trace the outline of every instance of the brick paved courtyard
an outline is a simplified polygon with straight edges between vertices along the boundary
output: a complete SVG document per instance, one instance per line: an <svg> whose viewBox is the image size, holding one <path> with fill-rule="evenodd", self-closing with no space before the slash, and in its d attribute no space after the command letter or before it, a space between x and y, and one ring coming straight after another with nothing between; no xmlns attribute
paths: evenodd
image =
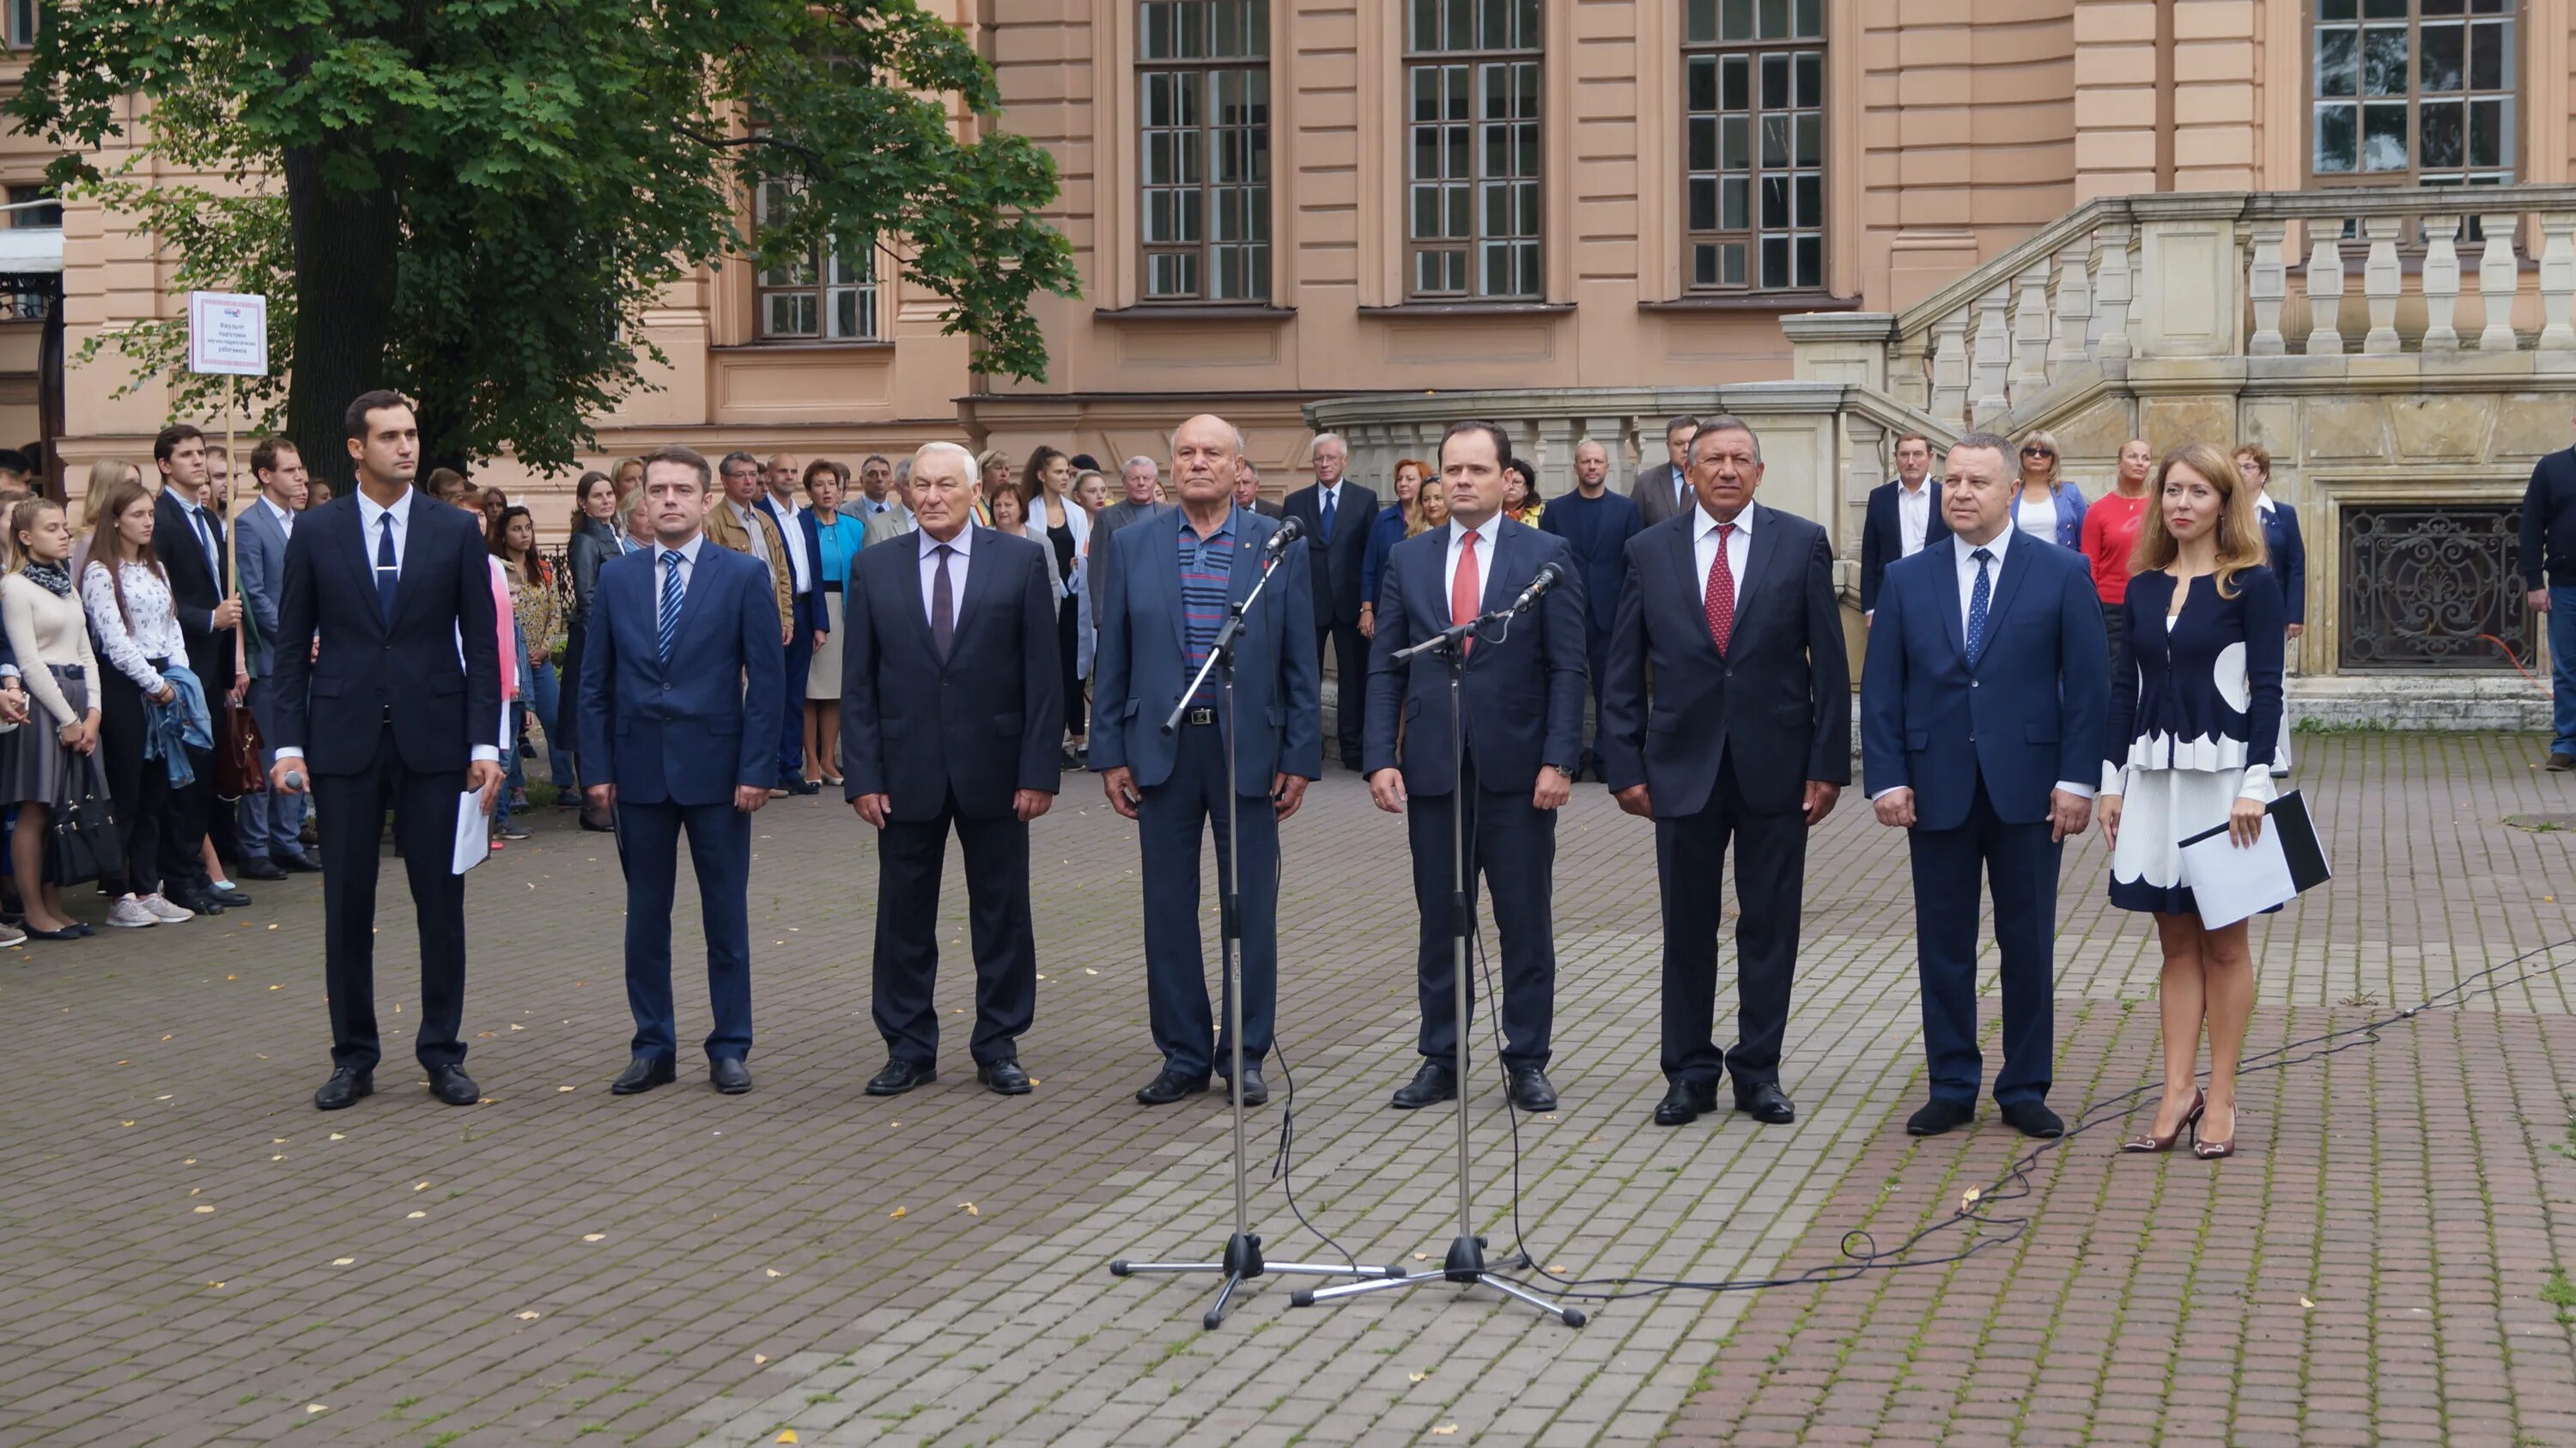
<svg viewBox="0 0 2576 1448"><path fill-rule="evenodd" d="M2248 1079L2238 1160L2115 1159L2121 1106L1997 1193L2026 1144L1995 1122L1924 1144L1897 1130L1922 1091L1902 842L1849 803L1817 833L1787 1079L1800 1122L1653 1128L1657 958L1649 832L1585 786L1560 832L1558 1114L1520 1123L1520 1223L1540 1264L1572 1277L1753 1278L1829 1265L1855 1228L1887 1247L1956 1211L1967 1188L2002 1197L1914 1250L1966 1260L1759 1293L1674 1292L1596 1303L1581 1330L1443 1284L1301 1310L1278 1278L1256 1285L1220 1332L1201 1332L1207 1280L1113 1281L1109 1257L1206 1256L1223 1242L1230 1135L1214 1099L1148 1112L1126 1098L1149 1075L1132 835L1084 779L1037 831L1040 1022L1022 1049L1040 1087L1015 1102L979 1092L957 1036L936 1087L890 1102L859 1091L883 1055L866 1016L874 866L867 830L829 800L783 800L760 817L754 900L758 1090L720 1099L686 1056L680 1086L621 1101L604 1090L626 1056L614 851L555 816L476 874L468 1025L484 1106L441 1108L390 1060L374 1100L326 1117L307 1103L326 1067L317 888L295 880L221 920L0 955L0 1006L22 1042L0 1123L0 1443L715 1443L1726 1442L2576 1442L2576 1246L2562 1208L2576 1193L2576 971L2542 975ZM2576 816L2576 786L2534 771L2526 738L2361 736L2303 739L2303 772L2342 878L2260 927L2255 1052L2374 1018L2576 932L2567 829L2507 827L2506 816ZM1452 1118L1383 1108L1414 1060L1403 830L1337 772L1289 827L1281 1040L1296 1078L1296 1204L1360 1259L1431 1271L1455 1224ZM2124 1094L2154 1071L2153 947L2101 898L2099 841L2070 851L2060 953L2059 1109ZM1474 1097L1480 1230L1512 1240L1510 1130L1495 1090ZM1275 1255L1327 1260L1268 1175L1282 1104L1258 1112L1256 1221ZM402 1059L410 922L391 901L382 919L389 1056ZM963 1032L968 976L955 957L941 996ZM684 1036L706 1018L683 983Z"/></svg>

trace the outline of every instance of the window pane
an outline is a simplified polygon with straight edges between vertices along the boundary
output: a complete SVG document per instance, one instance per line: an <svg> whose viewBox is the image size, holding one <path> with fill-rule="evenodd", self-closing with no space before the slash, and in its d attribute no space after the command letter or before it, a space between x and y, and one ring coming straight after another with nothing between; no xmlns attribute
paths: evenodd
<svg viewBox="0 0 2576 1448"><path fill-rule="evenodd" d="M1811 229L1820 226L1823 218L1822 177L1816 174L1803 174L1794 178L1794 226Z"/></svg>
<svg viewBox="0 0 2576 1448"><path fill-rule="evenodd" d="M2351 20L2357 17L2357 0L2318 0L2318 14L2320 20Z"/></svg>
<svg viewBox="0 0 2576 1448"><path fill-rule="evenodd" d="M2404 19L2408 12L2408 0L2363 0L2362 12L2365 19Z"/></svg>
<svg viewBox="0 0 2576 1448"><path fill-rule="evenodd" d="M1709 177L1692 177L1687 186L1688 230L1695 232L1719 230L1716 179Z"/></svg>
<svg viewBox="0 0 2576 1448"><path fill-rule="evenodd" d="M2336 174L2354 172L2357 168L2357 108L2349 103L2322 103L2314 106L2313 170L2320 174Z"/></svg>
<svg viewBox="0 0 2576 1448"><path fill-rule="evenodd" d="M2500 22L2483 22L2472 26L2469 44L2469 77L2471 88L2483 91L2501 90L2506 87L2507 24Z"/></svg>
<svg viewBox="0 0 2576 1448"><path fill-rule="evenodd" d="M1761 184L1762 198L1760 224L1764 229L1786 229L1792 225L1790 210L1790 180L1784 176L1764 176Z"/></svg>
<svg viewBox="0 0 2576 1448"><path fill-rule="evenodd" d="M1688 59L1686 69L1686 109L1696 112L1712 112L1718 108L1717 62L1714 57L1699 56Z"/></svg>
<svg viewBox="0 0 2576 1448"><path fill-rule="evenodd" d="M1792 104L1790 90L1790 56L1774 52L1763 56L1761 62L1761 106L1765 109L1788 109Z"/></svg>
<svg viewBox="0 0 2576 1448"><path fill-rule="evenodd" d="M1686 7L1685 33L1687 41L1696 42L1714 41L1717 37L1716 0L1688 0Z"/></svg>
<svg viewBox="0 0 2576 1448"><path fill-rule="evenodd" d="M1819 38L1823 35L1822 18L1822 0L1797 0L1795 34L1802 38Z"/></svg>
<svg viewBox="0 0 2576 1448"><path fill-rule="evenodd" d="M2457 92L2462 88L2464 44L2463 27L2456 25L2428 25L2421 32L2420 86L2423 93Z"/></svg>
<svg viewBox="0 0 2576 1448"><path fill-rule="evenodd" d="M2407 105L2400 102L2371 104L2363 108L2363 170L2371 172L2403 171L2409 166L2406 130Z"/></svg>
<svg viewBox="0 0 2576 1448"><path fill-rule="evenodd" d="M1801 166L1819 166L1823 164L1822 132L1822 112L1804 112L1795 117L1795 164Z"/></svg>
<svg viewBox="0 0 2576 1448"><path fill-rule="evenodd" d="M1795 87L1793 104L1800 107L1816 107L1822 104L1823 85L1822 74L1822 56L1819 51L1798 52L1794 58Z"/></svg>
<svg viewBox="0 0 2576 1448"><path fill-rule="evenodd" d="M1709 171L1717 168L1717 120L1711 116L1693 116L1687 123L1686 132L1687 168L1696 171Z"/></svg>
<svg viewBox="0 0 2576 1448"><path fill-rule="evenodd" d="M1721 166L1728 170L1743 170L1750 165L1748 142L1747 121L1745 117L1730 115L1721 118Z"/></svg>
<svg viewBox="0 0 2576 1448"><path fill-rule="evenodd" d="M1759 38L1766 39L1786 38L1789 33L1789 0L1759 0Z"/></svg>
<svg viewBox="0 0 2576 1448"><path fill-rule="evenodd" d="M1796 238L1795 247L1796 276L1795 285L1802 287L1819 287L1823 286L1822 267L1821 236L1807 233Z"/></svg>
<svg viewBox="0 0 2576 1448"><path fill-rule="evenodd" d="M1750 58L1740 55L1731 55L1723 58L1722 109L1729 111L1744 111L1750 107Z"/></svg>
<svg viewBox="0 0 2576 1448"><path fill-rule="evenodd" d="M1721 38L1728 41L1747 40L1753 36L1753 0L1722 0L1721 13Z"/></svg>
<svg viewBox="0 0 2576 1448"><path fill-rule="evenodd" d="M2349 96L2357 93L2359 38L2357 31L2349 29L2323 29L2316 36L2314 90L2319 97Z"/></svg>
<svg viewBox="0 0 2576 1448"><path fill-rule="evenodd" d="M1731 176L1722 179L1720 230L1743 230L1749 228L1750 190L1749 177Z"/></svg>
<svg viewBox="0 0 2576 1448"><path fill-rule="evenodd" d="M1707 287L1717 285L1719 280L1718 263L1718 249L1715 245L1701 244L1693 247L1693 287Z"/></svg>
<svg viewBox="0 0 2576 1448"><path fill-rule="evenodd" d="M2512 164L2507 142L2506 111L2511 102L2501 98L2470 101L2468 109L2468 161L2472 166L2500 166Z"/></svg>
<svg viewBox="0 0 2576 1448"><path fill-rule="evenodd" d="M1762 138L1761 163L1765 168L1784 167L1790 165L1790 118L1784 115L1765 115L1762 119Z"/></svg>
<svg viewBox="0 0 2576 1448"><path fill-rule="evenodd" d="M1742 243L1729 243L1721 247L1721 262L1722 284L1732 286L1744 285L1746 270L1746 249Z"/></svg>
<svg viewBox="0 0 2576 1448"><path fill-rule="evenodd" d="M1761 286L1770 287L1786 287L1792 285L1789 262L1790 254L1788 237L1783 236L1766 236L1761 240L1762 276Z"/></svg>
<svg viewBox="0 0 2576 1448"><path fill-rule="evenodd" d="M2401 96L2407 94L2409 34L2404 26L2369 27L2364 33L2361 77L2363 94L2373 96Z"/></svg>
<svg viewBox="0 0 2576 1448"><path fill-rule="evenodd" d="M2455 168L2464 162L2464 107L2456 102L2422 104L2419 110L2420 165L2427 170Z"/></svg>

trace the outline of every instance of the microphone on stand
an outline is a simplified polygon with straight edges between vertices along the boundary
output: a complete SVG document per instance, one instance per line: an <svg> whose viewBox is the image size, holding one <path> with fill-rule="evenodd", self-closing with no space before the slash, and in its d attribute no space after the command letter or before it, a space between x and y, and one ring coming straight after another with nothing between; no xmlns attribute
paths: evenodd
<svg viewBox="0 0 2576 1448"><path fill-rule="evenodd" d="M1559 564L1551 562L1540 566L1529 584L1504 612L1508 615L1516 615L1526 611L1565 579L1565 571Z"/></svg>
<svg viewBox="0 0 2576 1448"><path fill-rule="evenodd" d="M1304 526L1299 519L1290 518L1284 519L1264 546L1262 558L1265 565L1283 556L1289 545L1304 537Z"/></svg>

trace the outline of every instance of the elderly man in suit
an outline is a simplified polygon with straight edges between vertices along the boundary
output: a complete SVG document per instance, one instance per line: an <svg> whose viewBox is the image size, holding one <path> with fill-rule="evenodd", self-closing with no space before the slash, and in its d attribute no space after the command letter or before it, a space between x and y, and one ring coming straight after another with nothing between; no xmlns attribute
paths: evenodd
<svg viewBox="0 0 2576 1448"><path fill-rule="evenodd" d="M1089 761L1117 813L1139 822L1150 1020L1163 1067L1136 1096L1142 1105L1170 1104L1207 1089L1211 1072L1232 1057L1233 1038L1213 1036L1201 938L1200 840L1211 827L1225 856L1229 790L1233 794L1244 1074L1233 1083L1247 1106L1267 1101L1260 1067L1272 1044L1277 965L1278 824L1295 813L1321 767L1318 665L1308 645L1314 627L1306 549L1287 546L1274 561L1268 544L1280 526L1237 507L1231 497L1242 438L1224 419L1202 415L1174 432L1174 474L1180 503L1110 535L1096 593L1100 625L1095 682L1098 717ZM1235 643L1234 721L1221 718L1223 699L1214 676L1188 699L1175 735L1161 730L1210 652L1230 610L1243 604L1267 568L1274 576ZM1234 727L1234 769L1229 776L1225 730Z"/></svg>
<svg viewBox="0 0 2576 1448"><path fill-rule="evenodd" d="M2084 554L2017 536L2012 520L2016 484L2009 441L1982 431L1958 439L1946 456L1943 501L1951 539L1889 566L1881 585L1863 673L1862 727L1865 779L1879 823L1908 830L1931 1099L1906 1124L1911 1135L1935 1135L1971 1122L1983 1072L1975 1008L1980 876L1991 881L2003 1007L2003 1063L1992 1088L2004 1120L2030 1137L2058 1137L2064 1124L2044 1103L2052 1075L2054 905L2063 840L2089 827L2109 705L2107 641L2097 592Z"/></svg>
<svg viewBox="0 0 2576 1448"><path fill-rule="evenodd" d="M1650 528L1672 517L1687 515L1698 506L1687 476L1686 451L1690 439L1698 429L1697 419L1677 415L1669 420L1663 433L1667 461L1642 469L1629 495L1638 505L1643 523Z"/></svg>
<svg viewBox="0 0 2576 1448"><path fill-rule="evenodd" d="M716 468L723 493L706 511L704 534L718 546L753 557L764 565L779 615L779 633L782 650L788 644L795 611L792 573L783 532L760 505L763 495L762 470L759 461L749 452L737 450L726 454Z"/></svg>
<svg viewBox="0 0 2576 1448"><path fill-rule="evenodd" d="M607 561L600 569L582 667L580 716L589 803L615 814L626 882L625 974L634 1030L630 1063L611 1085L613 1095L635 1095L676 1079L676 1027L672 988L671 913L679 837L685 828L700 900L714 1026L705 1043L712 1084L723 1095L749 1092L752 1021L747 897L752 815L766 804L776 776L782 653L773 643L777 613L768 577L747 559L708 544L703 525L715 488L705 458L684 447L666 446L646 455L643 493L653 524L655 546Z"/></svg>
<svg viewBox="0 0 2576 1448"><path fill-rule="evenodd" d="M156 436L153 450L162 485L155 507L154 548L166 572L191 671L197 674L214 714L214 748L189 751L196 773L192 783L172 789L169 822L161 845L166 897L185 908L208 914L251 903L249 895L220 888L208 874L202 849L212 823L215 803L213 759L226 742L222 702L235 684L236 632L244 612L242 601L227 585L225 520L205 504L211 469L202 432L187 424L174 424Z"/></svg>
<svg viewBox="0 0 2576 1448"><path fill-rule="evenodd" d="M1248 458L1241 461L1233 496L1237 505L1264 517L1276 520L1285 517L1281 506L1262 497L1257 470Z"/></svg>
<svg viewBox="0 0 2576 1448"><path fill-rule="evenodd" d="M1795 1120L1778 1075L1800 938L1804 859L1808 832L1831 812L1849 775L1850 678L1833 578L1831 542L1821 526L1753 501L1765 471L1757 435L1744 421L1720 415L1701 425L1684 450L1696 508L1636 535L1613 627L1600 743L1607 783L1625 811L1654 821L1664 934L1661 1066L1669 1088L1653 1120L1674 1127L1716 1110L1719 1077L1732 1076L1735 1109L1772 1125ZM1739 1036L1731 1050L1713 1040L1722 878L1730 845L1735 847Z"/></svg>
<svg viewBox="0 0 2576 1448"><path fill-rule="evenodd" d="M1861 605L1865 618L1874 612L1880 582L1888 565L1945 539L1950 532L1943 518L1940 483L1930 477L1933 456L1927 436L1909 431L1897 437L1895 450L1898 477L1873 489L1868 496L1864 518L1860 582Z"/></svg>
<svg viewBox="0 0 2576 1448"><path fill-rule="evenodd" d="M1559 1100L1544 1071L1551 1057L1555 964L1551 904L1557 811L1567 802L1580 755L1587 658L1584 581L1566 541L1501 515L1509 436L1490 423L1463 422L1450 426L1437 455L1450 506L1449 524L1399 543L1388 555L1374 631L1366 759L1372 797L1382 810L1406 814L1420 927L1417 958L1421 1066L1390 1103L1411 1110L1456 1097L1460 1022L1457 1018L1454 878L1465 836L1465 899L1472 910L1479 872L1489 883L1501 939L1505 1076L1510 1099L1526 1112L1554 1111ZM1507 607L1551 564L1562 577L1533 614L1472 641L1466 656L1457 721L1451 718L1448 659L1429 653L1398 663L1396 653L1491 610Z"/></svg>
<svg viewBox="0 0 2576 1448"><path fill-rule="evenodd" d="M926 445L913 458L911 502L919 525L914 546L865 549L854 559L845 598L841 705L847 796L859 816L880 831L873 1011L889 1063L866 1087L869 1095L894 1096L935 1080L940 1021L931 999L938 961L938 898L948 838L954 830L964 854L977 989L971 1050L980 1084L1001 1095L1023 1095L1032 1088L1016 1047L1034 1019L1036 963L1031 904L1030 822L1047 812L1060 785L1059 734L1062 706L1051 557L1038 542L973 524L974 459L962 446L943 442Z"/></svg>
<svg viewBox="0 0 2576 1448"><path fill-rule="evenodd" d="M1313 441L1312 456L1315 484L1288 494L1282 510L1285 517L1299 520L1309 545L1309 564L1315 592L1314 611L1319 677L1322 653L1329 644L1337 661L1337 730L1339 754L1343 767L1358 771L1362 766L1362 740L1368 645L1359 628L1367 537L1378 510L1378 499L1372 490L1344 480L1349 455L1346 443L1336 434L1322 433Z"/></svg>
<svg viewBox="0 0 2576 1448"><path fill-rule="evenodd" d="M264 741L274 741L275 656L278 650L278 608L288 547L308 492L307 472L295 445L282 437L262 438L249 457L259 490L257 498L240 514L237 528L238 568L241 596L253 622L248 701ZM293 872L311 872L320 869L301 848L302 800L264 791L245 794L238 804L239 872L246 880L278 880ZM274 744L263 742L262 768L274 766Z"/></svg>

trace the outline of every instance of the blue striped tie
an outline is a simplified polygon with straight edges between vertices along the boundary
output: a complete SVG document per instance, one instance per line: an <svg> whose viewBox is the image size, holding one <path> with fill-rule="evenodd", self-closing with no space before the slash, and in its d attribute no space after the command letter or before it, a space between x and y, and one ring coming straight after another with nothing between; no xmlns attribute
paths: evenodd
<svg viewBox="0 0 2576 1448"><path fill-rule="evenodd" d="M1966 656L1971 668L1977 664L1985 647L1991 597L1991 577L1989 569L1993 556L1990 550L1979 547L1970 556L1978 564L1978 572L1973 586L1966 624Z"/></svg>
<svg viewBox="0 0 2576 1448"><path fill-rule="evenodd" d="M665 579L661 594L658 618L658 647L660 660L667 665L671 658L684 594L681 572L682 552L667 549L661 556L665 569Z"/></svg>

